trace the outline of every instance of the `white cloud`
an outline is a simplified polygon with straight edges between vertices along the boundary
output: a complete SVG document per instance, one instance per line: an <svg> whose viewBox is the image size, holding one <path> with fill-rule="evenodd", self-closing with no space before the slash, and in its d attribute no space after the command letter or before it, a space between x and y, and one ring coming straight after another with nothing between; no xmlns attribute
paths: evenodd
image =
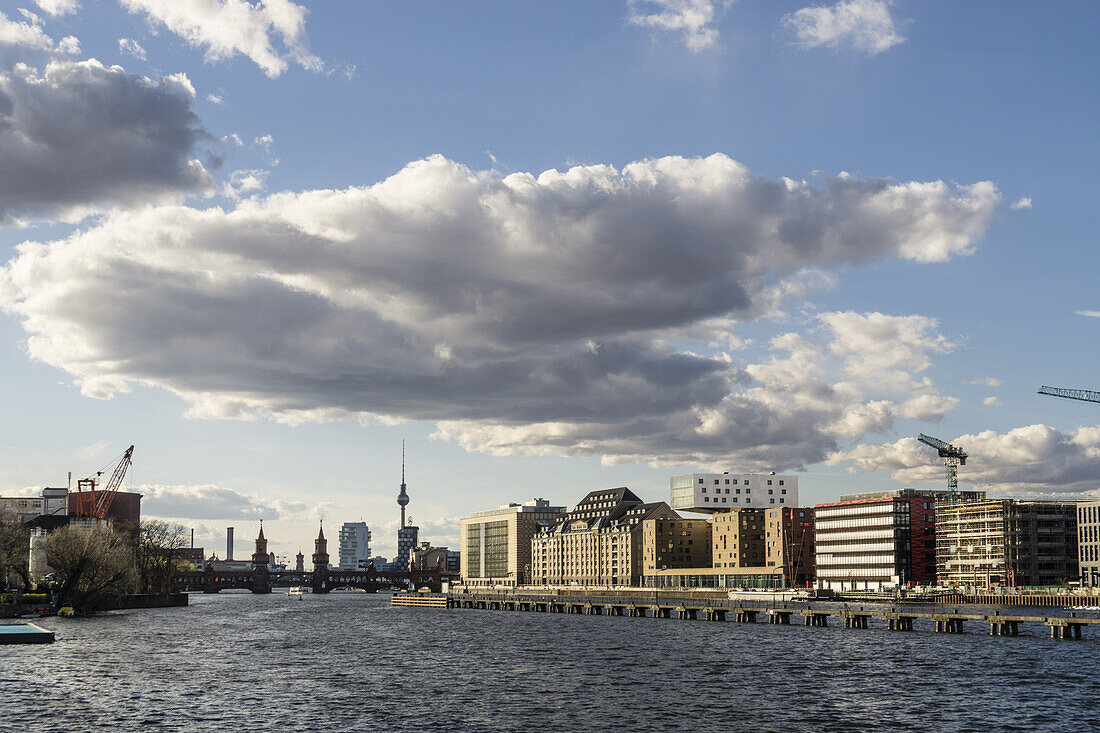
<svg viewBox="0 0 1100 733"><path fill-rule="evenodd" d="M1031 209L1032 207L1032 199L1027 197L1023 197L1011 204L1010 208L1014 210Z"/></svg>
<svg viewBox="0 0 1100 733"><path fill-rule="evenodd" d="M119 52L125 54L132 56L143 61L147 61L147 55L146 51L138 41L128 38L120 38L118 41Z"/></svg>
<svg viewBox="0 0 1100 733"><path fill-rule="evenodd" d="M871 55L880 53L906 40L899 33L890 11L891 0L842 0L831 6L806 7L783 17L782 24L793 36L793 44L806 49L826 47L832 49L849 48Z"/></svg>
<svg viewBox="0 0 1100 733"><path fill-rule="evenodd" d="M44 12L51 16L60 16L72 13L79 9L80 5L77 0L35 0L36 5Z"/></svg>
<svg viewBox="0 0 1100 733"><path fill-rule="evenodd" d="M57 51L67 55L76 55L80 54L81 50L79 39L72 35L63 37L57 45Z"/></svg>
<svg viewBox="0 0 1100 733"><path fill-rule="evenodd" d="M45 51L53 50L54 42L42 29L40 19L32 13L24 11L26 21L22 22L9 19L4 13L0 11L0 46L14 46Z"/></svg>
<svg viewBox="0 0 1100 733"><path fill-rule="evenodd" d="M216 105L221 105L224 101L224 97L211 93L206 96L208 101Z"/></svg>
<svg viewBox="0 0 1100 733"><path fill-rule="evenodd" d="M628 22L633 25L670 33L679 33L686 47L695 53L716 46L718 39L718 32L712 25L719 10L731 3L722 0L628 0Z"/></svg>
<svg viewBox="0 0 1100 733"><path fill-rule="evenodd" d="M21 63L0 74L0 158L5 168L0 180L0 224L24 216L44 218L78 218L99 208L120 204L141 204L178 198L182 193L207 190L213 184L203 165L193 158L198 144L209 136L191 109L195 92L184 75L173 75L157 81L127 73L119 66L106 67L93 59L82 62L56 60L48 64L43 74Z"/></svg>
<svg viewBox="0 0 1100 733"><path fill-rule="evenodd" d="M268 171L260 169L235 170L231 175L230 179L223 187L223 191L228 198L238 199L244 194L263 190L265 186L265 181Z"/></svg>
<svg viewBox="0 0 1100 733"><path fill-rule="evenodd" d="M996 407L1003 405L1000 399L994 396L990 396L982 399L982 404L986 406Z"/></svg>
<svg viewBox="0 0 1100 733"><path fill-rule="evenodd" d="M1082 427L1070 432L1063 432L1049 426L1038 424L1016 428L1002 434L991 430L972 435L963 435L948 441L968 452L967 465L959 470L960 483L973 483L977 489L1003 494L1029 494L1051 492L1087 492L1100 488L1100 427ZM912 438L904 438L895 442L878 445L861 445L850 451L836 453L827 460L830 465L850 465L850 471L890 470L894 479L903 482L944 481L944 468L935 451Z"/></svg>
<svg viewBox="0 0 1100 733"><path fill-rule="evenodd" d="M1075 313L1077 315L1094 318L1100 318L1100 311L1092 310L1076 310Z"/></svg>
<svg viewBox="0 0 1100 733"><path fill-rule="evenodd" d="M241 53L255 62L268 77L279 77L292 61L311 71L323 71L322 60L308 52L305 25L308 9L287 0L261 0L255 4L242 0L119 0L130 13L144 13L150 23L163 25L194 47L205 47L205 59L210 62L221 61Z"/></svg>
<svg viewBox="0 0 1100 733"><path fill-rule="evenodd" d="M982 378L977 378L969 380L969 384L982 385L996 388L1003 385L1003 381L999 379L991 377L986 377Z"/></svg>
<svg viewBox="0 0 1100 733"><path fill-rule="evenodd" d="M620 170L604 164L499 177L433 155L372 186L248 197L229 210L168 206L114 212L97 225L52 243L25 243L0 276L0 302L23 320L30 356L68 371L87 395L108 396L132 384L161 386L185 398L192 416L245 419L271 416L290 422L362 416L437 421L442 433L478 450L582 454L655 461L737 456L748 462L801 466L836 450L834 429L850 440L887 427L900 415L936 419L954 406L925 376L931 357L952 347L927 317L824 313L808 333L777 336L761 359L734 357L706 343L738 345L736 323L772 313L783 299L807 293L806 274L888 258L935 262L972 251L999 201L993 184L897 183L843 176L805 181L763 179L724 155L695 159L672 157L633 163Z"/></svg>

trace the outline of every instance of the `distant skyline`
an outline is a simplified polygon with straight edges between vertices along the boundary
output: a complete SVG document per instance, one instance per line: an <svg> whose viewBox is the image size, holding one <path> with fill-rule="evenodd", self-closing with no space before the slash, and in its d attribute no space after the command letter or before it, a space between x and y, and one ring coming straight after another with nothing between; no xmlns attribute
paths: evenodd
<svg viewBox="0 0 1100 733"><path fill-rule="evenodd" d="M136 444L126 489L144 493L143 513L185 524L207 550L224 551L226 525L250 543L262 517L272 552L310 555L318 523L367 522L375 554L395 554L402 439L408 443L408 510L424 540L457 548L458 516L540 496L570 507L592 489L627 486L646 500L667 500L669 476L694 471L798 471L804 504L879 488L943 486L943 464L914 438L921 431L962 445L971 456L959 482L998 494L1100 496L1100 406L1035 395L1040 385L1098 389L1097 213L1089 183L1098 167L1097 5L863 0L818 3L705 0L442 4L213 0L30 0L0 9L0 283L0 387L9 417L0 428L0 494L24 493L90 474Z"/></svg>

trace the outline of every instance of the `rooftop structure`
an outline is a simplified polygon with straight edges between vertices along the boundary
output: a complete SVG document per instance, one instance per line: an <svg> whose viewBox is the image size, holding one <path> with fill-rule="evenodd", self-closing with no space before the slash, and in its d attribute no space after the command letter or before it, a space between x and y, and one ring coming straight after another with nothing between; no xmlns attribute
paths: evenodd
<svg viewBox="0 0 1100 733"><path fill-rule="evenodd" d="M734 508L768 508L780 506L798 506L798 478L792 475L737 473L693 473L670 477L670 505L674 510L708 513L718 513Z"/></svg>

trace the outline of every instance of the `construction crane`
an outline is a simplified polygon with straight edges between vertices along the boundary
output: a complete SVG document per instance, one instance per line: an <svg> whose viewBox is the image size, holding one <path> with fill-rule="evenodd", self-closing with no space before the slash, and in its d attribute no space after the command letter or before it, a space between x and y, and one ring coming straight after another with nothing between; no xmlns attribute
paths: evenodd
<svg viewBox="0 0 1100 733"><path fill-rule="evenodd" d="M956 447L937 438L920 433L918 437L919 441L938 450L939 456L944 459L947 474L948 496L948 503L952 505L957 504L958 494L958 466L966 464L967 455L961 447Z"/></svg>
<svg viewBox="0 0 1100 733"><path fill-rule="evenodd" d="M1083 401L1090 402L1100 402L1100 392L1082 389L1071 389L1042 386L1038 392L1039 394Z"/></svg>
<svg viewBox="0 0 1100 733"><path fill-rule="evenodd" d="M117 492L132 461L134 446L131 445L115 465L108 481L102 488L97 489L97 480L105 471L97 471L94 477L85 478L77 480L77 515L81 517L95 518L99 526L106 519Z"/></svg>

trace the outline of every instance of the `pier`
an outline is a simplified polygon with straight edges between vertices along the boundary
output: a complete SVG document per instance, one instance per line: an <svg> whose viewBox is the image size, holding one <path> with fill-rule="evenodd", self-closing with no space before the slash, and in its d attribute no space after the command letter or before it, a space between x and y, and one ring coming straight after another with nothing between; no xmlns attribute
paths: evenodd
<svg viewBox="0 0 1100 733"><path fill-rule="evenodd" d="M1000 611L947 609L937 605L925 608L896 606L825 607L816 605L770 604L750 605L740 600L646 593L572 593L568 595L531 593L492 593L450 594L394 594L392 605L547 613L555 613L756 624L762 619L773 625L789 625L796 623L813 627L827 627L834 618L847 629L884 628L889 631L906 632L929 630L936 633L959 634L972 630L987 631L989 636L1018 636L1022 625L1048 627L1051 639L1082 639L1085 626L1100 625L1100 614L1084 615L1070 611L1063 615L1004 613ZM881 621L881 625L871 626L871 620Z"/></svg>

